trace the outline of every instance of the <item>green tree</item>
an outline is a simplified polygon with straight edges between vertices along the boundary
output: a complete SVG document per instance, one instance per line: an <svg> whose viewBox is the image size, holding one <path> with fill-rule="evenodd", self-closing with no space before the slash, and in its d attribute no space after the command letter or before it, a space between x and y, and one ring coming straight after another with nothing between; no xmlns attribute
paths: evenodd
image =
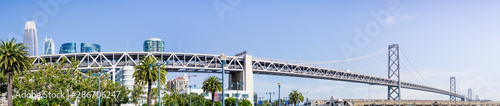
<svg viewBox="0 0 500 106"><path fill-rule="evenodd" d="M115 106L115 104L123 104L129 102L129 100L128 95L130 91L124 86L121 86L121 84L116 82L114 83L113 84L112 80L105 80L101 79L101 90L103 93L103 95L101 96L108 97L110 98L102 98L101 103L102 106ZM114 96L110 95L107 95L107 91L108 92L116 94ZM109 78L109 75L107 74L103 76L105 77L103 78ZM119 91L120 93L118 94L117 92Z"/></svg>
<svg viewBox="0 0 500 106"><path fill-rule="evenodd" d="M32 60L28 56L29 54L24 50L28 48L24 44L20 43L16 43L16 39L12 38L9 42L8 38L7 41L0 40L1 44L0 45L0 71L5 75L7 75L7 92L8 106L12 106L13 104L12 91L13 87L12 82L13 78L12 77L13 74L18 74L24 72L29 69L31 69Z"/></svg>
<svg viewBox="0 0 500 106"><path fill-rule="evenodd" d="M271 106L271 105L268 100L264 100L263 99L262 104L261 106Z"/></svg>
<svg viewBox="0 0 500 106"><path fill-rule="evenodd" d="M225 99L225 105L228 106L232 106L236 105L236 99L232 97L229 97Z"/></svg>
<svg viewBox="0 0 500 106"><path fill-rule="evenodd" d="M205 105L205 101L209 101L207 100L206 100L204 95L200 94L194 94L194 93L190 96L192 96L192 104L195 106L204 106ZM210 106L209 104L208 106Z"/></svg>
<svg viewBox="0 0 500 106"><path fill-rule="evenodd" d="M290 99L289 97L289 102L295 103L293 104L295 105L299 102L300 102L304 100L302 93L297 90L292 90L292 93L291 91L289 95Z"/></svg>
<svg viewBox="0 0 500 106"><path fill-rule="evenodd" d="M248 100L240 100L239 105L242 106L252 106L251 102Z"/></svg>
<svg viewBox="0 0 500 106"><path fill-rule="evenodd" d="M141 95L144 94L143 87L144 86L135 84L133 87L132 94L132 102L137 105L139 101L142 97Z"/></svg>
<svg viewBox="0 0 500 106"><path fill-rule="evenodd" d="M152 99L157 100L158 98L158 94L159 96L158 92L158 88L152 88L152 92L151 90L152 94L151 92L152 98ZM161 94L165 96L166 94L167 96L167 92L164 91L164 90L164 89L161 90ZM154 105L155 104L159 104L158 101L155 101ZM163 102L161 103L165 104ZM163 96L162 99L163 100Z"/></svg>
<svg viewBox="0 0 500 106"><path fill-rule="evenodd" d="M154 56L144 56L142 61L139 62L138 65L134 66L135 71L136 70L133 75L134 79L135 77L136 84L143 85L147 84L148 85L148 89L147 93L148 97L147 104L149 105L153 104L151 102L152 97L151 92L152 87L151 87L153 83L159 80L158 77L158 76L160 76L160 83L164 84L166 80L165 75L166 77L167 73L166 70L161 68L156 65L157 63L157 61L152 57ZM161 70L160 75L159 75L158 74L158 68L162 69Z"/></svg>
<svg viewBox="0 0 500 106"><path fill-rule="evenodd" d="M6 93L7 91L7 84L6 81L7 83L7 78L4 74L0 74L0 93Z"/></svg>
<svg viewBox="0 0 500 106"><path fill-rule="evenodd" d="M14 98L16 102L15 104L27 106L33 105L36 106L42 105L42 100L44 105L53 105L68 106L70 101L78 101L78 105L83 106L97 105L97 96L99 84L101 87L100 91L103 92L101 104L104 106L119 105L128 102L128 94L130 91L125 87L118 83L108 79L110 75L106 74L100 76L90 71L83 73L79 70L76 69L79 62L72 58L70 63L67 58L63 58L61 61L53 63L49 63L42 59L41 64L37 64L35 68L37 71L14 75L13 83L17 83L13 86L15 91L19 91ZM16 96L22 93L31 91L43 93L41 96L45 98L39 100L35 99ZM69 94L62 97L52 98L48 98L48 92L53 93ZM91 93L83 97L82 92ZM93 69L96 72L101 70L99 69ZM98 84L98 79L102 80ZM115 94L113 96L109 93ZM103 98L108 96L110 98Z"/></svg>
<svg viewBox="0 0 500 106"><path fill-rule="evenodd" d="M23 74L16 74L13 80L16 85L13 86L14 90L18 91L15 97L18 100L26 101L24 105L36 104L35 101L29 101L30 97L20 97L21 93L28 93L32 91L42 93L42 97L46 97L43 100L47 99L49 103L45 102L43 103L48 104L63 105L68 103L67 99L71 99L67 96L54 98L47 98L48 92L52 93L61 94L71 93L75 90L71 87L75 86L76 81L74 77L76 66L78 62L73 60L71 64L67 64L69 63L66 58L57 63L47 64L45 60L39 60L43 64L38 64L36 68L38 71L31 72L27 72Z"/></svg>
<svg viewBox="0 0 500 106"><path fill-rule="evenodd" d="M280 105L278 104L284 105L284 101L282 100L281 99L281 103L278 103L280 99L279 99L277 100L276 100L273 102L272 103L273 106L276 105Z"/></svg>
<svg viewBox="0 0 500 106"><path fill-rule="evenodd" d="M208 77L203 83L203 87L202 85L203 92L207 93L211 93L212 97L212 106L215 106L214 102L214 98L215 92L219 92L222 91L223 87L222 89L222 84L221 79L215 76L212 76Z"/></svg>

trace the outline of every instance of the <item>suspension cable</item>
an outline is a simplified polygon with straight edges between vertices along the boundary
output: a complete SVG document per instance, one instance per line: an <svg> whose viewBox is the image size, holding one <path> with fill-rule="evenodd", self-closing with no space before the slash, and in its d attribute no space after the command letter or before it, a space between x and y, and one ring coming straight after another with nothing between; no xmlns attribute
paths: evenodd
<svg viewBox="0 0 500 106"><path fill-rule="evenodd" d="M407 68L404 64L401 64L406 71L410 73L411 76L421 84L424 85L424 84L415 77Z"/></svg>
<svg viewBox="0 0 500 106"><path fill-rule="evenodd" d="M405 54L405 53L400 47L400 51L401 50L403 55L405 58L410 64L414 70L416 72L417 72L418 75L428 84L433 87L435 87L431 84L424 78L422 76L416 69L414 66Z"/></svg>

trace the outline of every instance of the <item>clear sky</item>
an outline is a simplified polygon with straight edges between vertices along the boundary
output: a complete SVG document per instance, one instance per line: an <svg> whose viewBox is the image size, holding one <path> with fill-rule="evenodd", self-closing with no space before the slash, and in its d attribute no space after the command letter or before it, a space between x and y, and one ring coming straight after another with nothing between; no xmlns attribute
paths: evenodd
<svg viewBox="0 0 500 106"><path fill-rule="evenodd" d="M499 69L500 50L498 46L500 38L500 1L490 0L478 2L462 0L450 0L438 1L432 0L374 1L370 0L360 1L318 0L313 1L293 0L243 0L232 2L221 0L188 1L184 0L154 1L109 1L39 0L35 1L0 1L0 39L15 38L22 43L25 21L35 20L37 25L39 46L39 53L42 53L42 44L44 37L53 38L58 52L60 44L68 42L100 43L102 52L141 51L144 40L153 37L165 40L167 52L179 52L219 54L223 51L230 55L247 50L252 57L291 60L314 61L327 61L347 59L366 55L387 47L388 44L398 43L422 78L413 69L407 60L401 60L410 71L402 71L402 81L416 83L424 77L432 86L449 91L449 77L456 76L460 94L467 94L467 89L471 87L480 98L500 101L500 88ZM387 87L345 82L314 79L260 75L255 75L254 80L255 90L259 96L268 99L264 92L273 91L277 93L277 83L282 82L282 97L293 89L297 89L310 99L328 99L332 95L338 98L366 98L385 99L387 95ZM387 77L387 56L383 54L359 63L346 63L353 72ZM448 100L450 96L403 89L402 99L433 99ZM192 83L200 85L208 74L204 73L192 73L200 76L192 79ZM169 73L169 76L179 76L183 73ZM416 78L412 77L409 72L413 73ZM278 95L273 95L274 100Z"/></svg>

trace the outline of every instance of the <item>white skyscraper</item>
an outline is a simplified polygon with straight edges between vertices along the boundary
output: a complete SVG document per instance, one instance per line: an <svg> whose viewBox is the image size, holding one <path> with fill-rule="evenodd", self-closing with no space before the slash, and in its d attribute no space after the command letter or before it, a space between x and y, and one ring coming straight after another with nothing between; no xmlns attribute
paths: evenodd
<svg viewBox="0 0 500 106"><path fill-rule="evenodd" d="M26 24L24 32L24 44L27 48L28 53L33 56L36 55L38 55L38 48L37 33L35 23L34 21L27 21Z"/></svg>
<svg viewBox="0 0 500 106"><path fill-rule="evenodd" d="M45 38L44 43L44 51L43 51L44 53L42 54L47 55L53 54L55 53L55 49L54 42L52 38L49 39Z"/></svg>

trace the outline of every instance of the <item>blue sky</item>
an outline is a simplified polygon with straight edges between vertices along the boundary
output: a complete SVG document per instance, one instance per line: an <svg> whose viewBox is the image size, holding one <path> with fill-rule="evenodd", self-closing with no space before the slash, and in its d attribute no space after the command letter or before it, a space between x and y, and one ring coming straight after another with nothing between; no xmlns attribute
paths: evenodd
<svg viewBox="0 0 500 106"><path fill-rule="evenodd" d="M500 38L500 12L499 1L486 1L478 2L461 0L455 1L448 0L438 1L425 0L381 1L346 1L328 0L306 1L295 0L287 1L243 0L233 3L223 0L191 1L105 1L41 0L37 1L0 1L0 39L17 38L21 43L25 21L36 20L40 52L42 54L42 43L45 36L55 39L56 53L62 43L71 42L99 43L103 52L127 51L127 41L129 46L128 51L141 51L144 39L155 37L165 39L167 52L180 52L218 54L223 50L228 54L234 54L246 50L254 57L291 60L316 61L324 61L341 60L366 55L387 47L388 44L398 43L421 75L433 86L445 90L449 90L449 76L456 76L461 94L466 94L467 88L473 88L474 94L478 94L481 99L489 99L500 101L500 79L494 76L500 75L498 65L500 51L498 47ZM282 82L282 96L294 88L302 91L309 99L327 99L332 95L338 98L368 98L368 89L370 89L370 98L385 99L387 94L387 88L382 86L371 86L363 84L313 79L260 75L255 75L255 92L264 97L265 92L273 91L277 92L277 83ZM386 77L387 69L387 55L380 55L370 59L342 64L354 72ZM448 100L449 96L403 89L402 99L433 99ZM408 71L402 71L402 81L417 83L419 77L406 60L401 60L417 78L413 78ZM375 17L371 14L392 10L400 10L387 16ZM192 79L192 83L200 84L208 74L193 73L201 76ZM217 12L215 5L231 11ZM365 33L364 40L357 40L359 32ZM172 76L179 76L183 73L168 73ZM346 47L357 52L344 52ZM45 4L52 4L47 12Z"/></svg>

